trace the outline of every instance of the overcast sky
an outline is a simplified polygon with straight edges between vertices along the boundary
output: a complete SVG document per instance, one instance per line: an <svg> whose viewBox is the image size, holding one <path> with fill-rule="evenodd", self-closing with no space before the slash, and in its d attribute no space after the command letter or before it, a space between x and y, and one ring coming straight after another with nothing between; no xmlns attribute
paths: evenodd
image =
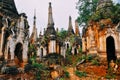
<svg viewBox="0 0 120 80"><path fill-rule="evenodd" d="M76 8L76 4L78 0L15 0L16 6L19 13L25 12L28 17L29 24L30 26L30 33L33 27L33 21L34 11L36 8L37 24L38 34L41 30L42 32L44 27L45 28L47 27L48 19L48 10L49 2L52 2L53 13L53 17L55 25L54 27L57 28L58 26L59 30L62 28L67 29L68 27L68 20L70 15L72 18L72 23L74 28L74 26L75 22L74 24L76 17L77 19L78 13L78 12ZM120 2L120 0L114 0L112 1L119 2Z"/></svg>
<svg viewBox="0 0 120 80"><path fill-rule="evenodd" d="M36 9L37 22L38 34L41 30L42 32L44 27L45 28L47 27L48 19L48 10L49 2L52 2L53 16L54 21L55 25L54 27L57 28L58 26L59 30L62 28L67 29L68 27L68 20L70 15L72 18L72 23L74 28L74 26L75 22L74 24L76 17L77 19L78 14L77 14L78 12L76 8L76 2L79 0L15 0L16 6L19 13L25 12L27 14L30 27L30 31L32 30L33 24L34 9Z"/></svg>

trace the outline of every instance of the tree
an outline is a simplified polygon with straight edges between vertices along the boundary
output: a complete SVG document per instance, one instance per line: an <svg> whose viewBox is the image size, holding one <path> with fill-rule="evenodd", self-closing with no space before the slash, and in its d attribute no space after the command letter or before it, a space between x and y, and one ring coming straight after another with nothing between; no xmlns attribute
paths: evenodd
<svg viewBox="0 0 120 80"><path fill-rule="evenodd" d="M112 20L114 24L115 22L115 24L119 22L120 20L120 4L118 3L114 5L113 6L113 10L112 8L113 15Z"/></svg>
<svg viewBox="0 0 120 80"><path fill-rule="evenodd" d="M97 5L98 1L99 0L79 0L76 7L77 7L79 16L77 19L77 21L78 21L80 26L84 25L85 27L87 24L87 23L93 14L96 10Z"/></svg>
<svg viewBox="0 0 120 80"><path fill-rule="evenodd" d="M118 24L118 23L120 20L119 16L120 18L120 4L116 3L118 4L114 4L112 1L110 6L109 4L108 6L106 5L100 9L96 10L94 14L92 15L91 20L96 21L98 21L102 19L111 19L112 23L114 24Z"/></svg>
<svg viewBox="0 0 120 80"><path fill-rule="evenodd" d="M62 28L57 34L61 39L65 39L67 35L67 31Z"/></svg>

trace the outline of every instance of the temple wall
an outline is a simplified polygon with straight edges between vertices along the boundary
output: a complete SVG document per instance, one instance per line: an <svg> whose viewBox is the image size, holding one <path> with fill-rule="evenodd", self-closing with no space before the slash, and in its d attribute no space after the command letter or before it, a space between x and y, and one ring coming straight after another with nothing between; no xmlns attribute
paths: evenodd
<svg viewBox="0 0 120 80"><path fill-rule="evenodd" d="M58 43L56 46L56 53L59 53L60 55L60 47Z"/></svg>
<svg viewBox="0 0 120 80"><path fill-rule="evenodd" d="M92 28L91 26L89 27L88 25L88 29L86 31L85 36L82 37L82 48L83 52L87 52L89 55L90 52L88 51L93 51L94 53L94 50L96 50L96 52L99 56L103 57L107 57L107 54L106 51L107 53L106 49L107 51L106 47L107 43L106 45L106 39L110 36L112 36L114 40L115 46L115 50L116 56L120 58L120 33L118 32L117 31L115 27L106 27L103 29L96 28L100 26L97 24L97 26L93 25L92 24ZM92 48L92 47L94 44L94 48L97 48L95 49ZM95 43L92 43L93 40ZM94 36L92 37L92 35L96 35ZM93 30L93 34L92 32ZM86 42L85 40L86 38ZM92 42L91 40L92 39Z"/></svg>
<svg viewBox="0 0 120 80"><path fill-rule="evenodd" d="M56 41L55 40L51 40L49 43L49 53L56 53Z"/></svg>

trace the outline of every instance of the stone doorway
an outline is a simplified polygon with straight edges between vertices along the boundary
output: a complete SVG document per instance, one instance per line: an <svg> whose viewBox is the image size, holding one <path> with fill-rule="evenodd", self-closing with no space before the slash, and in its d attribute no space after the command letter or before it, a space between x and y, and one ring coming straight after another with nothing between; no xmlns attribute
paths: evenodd
<svg viewBox="0 0 120 80"><path fill-rule="evenodd" d="M108 65L112 59L114 62L115 62L117 58L116 56L115 49L115 45L114 38L111 36L109 36L106 40L106 47L107 53L107 57Z"/></svg>
<svg viewBox="0 0 120 80"><path fill-rule="evenodd" d="M43 48L41 48L41 57L43 57Z"/></svg>
<svg viewBox="0 0 120 80"><path fill-rule="evenodd" d="M10 60L11 59L10 48L8 48L8 60Z"/></svg>
<svg viewBox="0 0 120 80"><path fill-rule="evenodd" d="M15 47L15 52L14 50L15 56L15 61L16 65L20 66L23 61L22 54L23 56L23 45L21 43L17 43Z"/></svg>
<svg viewBox="0 0 120 80"><path fill-rule="evenodd" d="M75 47L74 51L74 55L77 55L77 49Z"/></svg>

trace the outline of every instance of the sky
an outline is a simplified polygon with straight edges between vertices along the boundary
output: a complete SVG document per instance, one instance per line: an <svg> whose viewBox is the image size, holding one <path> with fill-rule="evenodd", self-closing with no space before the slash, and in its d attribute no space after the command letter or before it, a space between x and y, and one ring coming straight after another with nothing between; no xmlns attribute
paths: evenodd
<svg viewBox="0 0 120 80"><path fill-rule="evenodd" d="M59 31L62 27L63 28L66 30L68 29L68 24L69 16L73 17L72 18L72 24L74 29L75 23L75 19L77 19L78 15L78 10L76 8L76 2L77 4L78 0L15 0L15 2L17 9L19 13L26 13L27 17L28 15L28 20L30 27L30 33L32 32L33 24L33 19L35 9L36 11L36 15L37 19L36 20L37 30L39 34L41 30L42 33L45 27L46 28L47 28L48 18L48 10L49 2L53 3L52 4L53 17L55 25L54 26L54 27L59 29ZM120 4L120 0L112 0L117 3L118 1ZM80 32L82 32L82 30L80 27Z"/></svg>
<svg viewBox="0 0 120 80"><path fill-rule="evenodd" d="M70 16L72 17L72 22L73 28L75 24L75 20L78 16L78 10L76 8L76 4L78 0L15 0L15 2L17 9L19 13L24 13L22 12L26 13L27 17L28 17L28 21L30 26L30 32L32 32L33 24L34 9L35 11L36 9L36 18L37 16L36 22L38 34L41 30L43 33L43 29L46 28L47 28L48 18L48 10L49 2L53 3L52 4L53 17L55 25L54 26L54 27L59 29L60 30L61 28L65 28L63 29L67 30L68 26L69 15Z"/></svg>

